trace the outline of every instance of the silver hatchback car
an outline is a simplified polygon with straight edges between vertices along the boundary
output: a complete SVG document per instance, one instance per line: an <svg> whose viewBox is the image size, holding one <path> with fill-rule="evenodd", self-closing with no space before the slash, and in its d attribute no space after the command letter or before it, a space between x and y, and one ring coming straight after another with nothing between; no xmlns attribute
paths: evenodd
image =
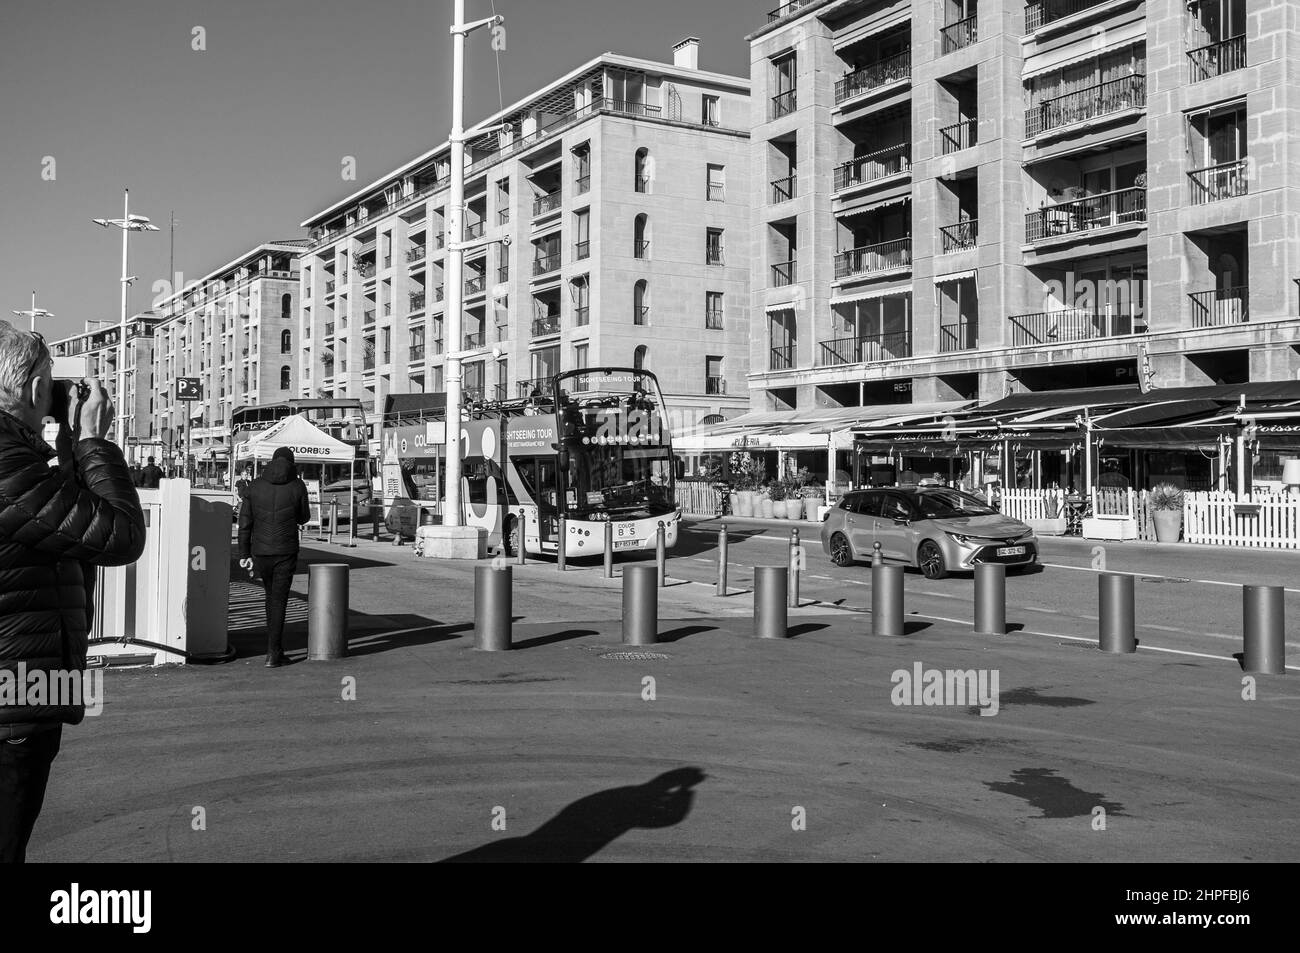
<svg viewBox="0 0 1300 953"><path fill-rule="evenodd" d="M916 567L929 579L941 579L954 570L972 570L978 562L998 562L1014 570L1035 564L1038 558L1037 539L1026 524L1001 514L974 496L949 488L937 486L881 488L849 492L829 513L820 530L823 549L839 567L850 565L857 559L870 558L878 541L885 561Z"/></svg>

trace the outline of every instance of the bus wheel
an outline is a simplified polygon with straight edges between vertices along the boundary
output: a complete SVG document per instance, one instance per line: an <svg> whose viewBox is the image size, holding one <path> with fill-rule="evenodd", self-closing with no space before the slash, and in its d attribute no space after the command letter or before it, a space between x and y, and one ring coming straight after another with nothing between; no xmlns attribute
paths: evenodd
<svg viewBox="0 0 1300 953"><path fill-rule="evenodd" d="M520 524L517 518L512 518L508 520L505 542L506 555L512 557L517 556L520 550L522 543Z"/></svg>

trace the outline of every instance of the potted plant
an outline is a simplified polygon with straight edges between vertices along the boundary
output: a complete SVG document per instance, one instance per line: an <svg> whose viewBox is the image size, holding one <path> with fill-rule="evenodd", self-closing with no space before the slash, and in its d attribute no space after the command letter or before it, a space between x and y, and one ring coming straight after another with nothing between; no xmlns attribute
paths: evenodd
<svg viewBox="0 0 1300 953"><path fill-rule="evenodd" d="M816 485L810 484L803 489L803 519L812 523L818 521L819 508L822 504L825 496L824 488Z"/></svg>
<svg viewBox="0 0 1300 953"><path fill-rule="evenodd" d="M772 517L778 519L787 519L786 488L783 481L776 480L769 485L770 498L772 502Z"/></svg>
<svg viewBox="0 0 1300 953"><path fill-rule="evenodd" d="M1183 490L1172 483L1164 482L1154 486L1150 492L1149 503L1152 513L1157 542L1177 542L1181 531L1183 516Z"/></svg>

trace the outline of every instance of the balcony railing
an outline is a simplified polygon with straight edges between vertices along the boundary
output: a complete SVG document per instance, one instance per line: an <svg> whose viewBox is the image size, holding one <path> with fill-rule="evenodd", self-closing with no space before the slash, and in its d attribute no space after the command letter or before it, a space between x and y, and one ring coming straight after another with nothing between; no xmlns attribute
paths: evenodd
<svg viewBox="0 0 1300 953"><path fill-rule="evenodd" d="M432 246L434 250L440 250L444 248L446 240L445 234L440 230L433 234L431 240Z"/></svg>
<svg viewBox="0 0 1300 953"><path fill-rule="evenodd" d="M853 159L834 169L833 187L836 192L855 187L910 170L910 143L899 143Z"/></svg>
<svg viewBox="0 0 1300 953"><path fill-rule="evenodd" d="M637 193L649 193L650 178L649 174L637 173L634 178L634 188Z"/></svg>
<svg viewBox="0 0 1300 953"><path fill-rule="evenodd" d="M1073 92L1043 100L1037 105L1025 110L1025 137L1031 138L1061 127L1134 108L1144 108L1146 104L1146 76L1142 73L1136 73Z"/></svg>
<svg viewBox="0 0 1300 953"><path fill-rule="evenodd" d="M538 337L556 334L560 333L561 327L560 317L558 314L535 317L532 322L531 332L533 337Z"/></svg>
<svg viewBox="0 0 1300 953"><path fill-rule="evenodd" d="M826 366L894 360L911 356L911 334L909 330L862 337L851 337L822 342L820 346L819 365Z"/></svg>
<svg viewBox="0 0 1300 953"><path fill-rule="evenodd" d="M978 219L968 219L949 226L940 227L941 247L941 253L946 254L970 249L976 246L978 238Z"/></svg>
<svg viewBox="0 0 1300 953"><path fill-rule="evenodd" d="M1115 226L1145 223L1147 219L1146 202L1146 188L1133 187L1060 204L1027 213L1025 223L1025 241L1031 243L1062 235Z"/></svg>
<svg viewBox="0 0 1300 953"><path fill-rule="evenodd" d="M510 268L508 263L498 267L497 272L497 283L504 283L508 281L510 276Z"/></svg>
<svg viewBox="0 0 1300 953"><path fill-rule="evenodd" d="M775 204L791 200L796 196L797 188L797 179L795 175L785 177L774 180L770 183L771 191L770 203Z"/></svg>
<svg viewBox="0 0 1300 953"><path fill-rule="evenodd" d="M795 356L795 344L787 344L779 346L775 346L770 349L769 370L785 370L793 367Z"/></svg>
<svg viewBox="0 0 1300 953"><path fill-rule="evenodd" d="M371 308L363 312L363 327L368 327L373 326L376 322L376 309Z"/></svg>
<svg viewBox="0 0 1300 953"><path fill-rule="evenodd" d="M649 325L650 307L646 305L638 305L633 308L634 325L641 326Z"/></svg>
<svg viewBox="0 0 1300 953"><path fill-rule="evenodd" d="M444 286L440 285L434 288L432 293L434 302L443 302L445 295L445 290Z"/></svg>
<svg viewBox="0 0 1300 953"><path fill-rule="evenodd" d="M1011 316L1011 347L1035 346L1132 334L1145 328L1135 324L1131 314L1111 312L1101 313L1086 309L1072 308L1051 311Z"/></svg>
<svg viewBox="0 0 1300 953"><path fill-rule="evenodd" d="M973 44L977 41L977 16L973 15L960 21L947 25L940 30L942 55L948 54Z"/></svg>
<svg viewBox="0 0 1300 953"><path fill-rule="evenodd" d="M330 338L334 336L335 330L335 322L327 322L324 326L324 334L325 338Z"/></svg>
<svg viewBox="0 0 1300 953"><path fill-rule="evenodd" d="M375 277L376 269L374 263L365 261L358 261L356 264L356 270L363 279L369 279Z"/></svg>
<svg viewBox="0 0 1300 953"><path fill-rule="evenodd" d="M325 283L325 292L327 295L335 293L336 281L334 280L330 280Z"/></svg>
<svg viewBox="0 0 1300 953"><path fill-rule="evenodd" d="M978 322L974 320L960 320L954 323L940 325L940 352L953 352L973 349L977 347L978 329Z"/></svg>
<svg viewBox="0 0 1300 953"><path fill-rule="evenodd" d="M910 78L910 49L857 69L847 74L835 84L835 102L840 103L859 95L884 86Z"/></svg>
<svg viewBox="0 0 1300 953"><path fill-rule="evenodd" d="M726 395L726 379L720 376L706 376L706 382L705 393L708 395Z"/></svg>
<svg viewBox="0 0 1300 953"><path fill-rule="evenodd" d="M1192 307L1192 324L1196 328L1227 325L1247 322L1249 318L1249 295L1247 286L1238 286L1188 294Z"/></svg>
<svg viewBox="0 0 1300 953"><path fill-rule="evenodd" d="M464 335L464 350L470 350L484 347L486 342L486 336L485 331L466 332Z"/></svg>
<svg viewBox="0 0 1300 953"><path fill-rule="evenodd" d="M1245 33L1188 51L1190 75L1190 82L1195 83L1244 68L1247 64L1246 59L1246 40Z"/></svg>
<svg viewBox="0 0 1300 953"><path fill-rule="evenodd" d="M511 219L511 209L508 207L498 209L497 217L498 221L498 225L505 225L509 223Z"/></svg>
<svg viewBox="0 0 1300 953"><path fill-rule="evenodd" d="M721 310L706 310L706 319L705 326L706 330L722 330L724 327L724 312Z"/></svg>
<svg viewBox="0 0 1300 953"><path fill-rule="evenodd" d="M420 245L408 249L405 253L405 257L406 261L411 263L423 261L426 256L426 246Z"/></svg>
<svg viewBox="0 0 1300 953"><path fill-rule="evenodd" d="M465 229L465 237L466 241L477 239L483 237L485 230L485 223L481 220L468 225Z"/></svg>
<svg viewBox="0 0 1300 953"><path fill-rule="evenodd" d="M391 302L385 302L382 307L384 317L391 316L392 312L392 306Z"/></svg>
<svg viewBox="0 0 1300 953"><path fill-rule="evenodd" d="M650 244L648 240L636 240L634 243L634 258L639 259L648 259Z"/></svg>
<svg viewBox="0 0 1300 953"><path fill-rule="evenodd" d="M797 107L797 99L796 90L790 89L772 96L771 101L771 119L778 119L794 112Z"/></svg>
<svg viewBox="0 0 1300 953"><path fill-rule="evenodd" d="M482 275L469 278L465 281L464 288L464 293L466 297L484 293L486 284L486 277Z"/></svg>
<svg viewBox="0 0 1300 953"><path fill-rule="evenodd" d="M719 184L709 183L706 187L706 197L707 201L720 202L725 201L725 187Z"/></svg>
<svg viewBox="0 0 1300 953"><path fill-rule="evenodd" d="M533 262L533 275L538 276L558 270L561 264L561 255L557 252L551 254L539 257Z"/></svg>
<svg viewBox="0 0 1300 953"><path fill-rule="evenodd" d="M424 309L425 305L425 295L421 293L419 294L412 294L409 299L410 305L409 311L419 311Z"/></svg>
<svg viewBox="0 0 1300 953"><path fill-rule="evenodd" d="M835 258L835 278L840 279L911 267L911 238L903 238L848 250L837 254Z"/></svg>
<svg viewBox="0 0 1300 953"><path fill-rule="evenodd" d="M533 215L537 216L545 214L559 208L562 200L562 194L558 189L557 191L545 194L536 198L533 204Z"/></svg>
<svg viewBox="0 0 1300 953"><path fill-rule="evenodd" d="M590 322L590 310L589 306L575 307L573 313L575 326L579 327L588 326Z"/></svg>
<svg viewBox="0 0 1300 953"><path fill-rule="evenodd" d="M574 249L574 260L582 260L590 257L590 241L575 242Z"/></svg>
<svg viewBox="0 0 1300 953"><path fill-rule="evenodd" d="M371 371L375 369L376 361L374 354L369 354L363 357L363 371Z"/></svg>
<svg viewBox="0 0 1300 953"><path fill-rule="evenodd" d="M425 348L424 344L413 345L409 348L409 362L412 363L423 361L425 354Z"/></svg>
<svg viewBox="0 0 1300 953"><path fill-rule="evenodd" d="M1192 205L1199 205L1247 194L1248 188L1248 161L1244 158L1238 160L1188 172Z"/></svg>
<svg viewBox="0 0 1300 953"><path fill-rule="evenodd" d="M722 247L718 246L706 246L706 265L721 266L725 264L724 259L724 253Z"/></svg>
<svg viewBox="0 0 1300 953"><path fill-rule="evenodd" d="M1025 31L1031 33L1052 22L1075 14L1109 0L1039 0L1026 5L1025 13Z"/></svg>
<svg viewBox="0 0 1300 953"><path fill-rule="evenodd" d="M797 260L791 260L784 262L776 263L771 266L771 287L782 287L792 285L797 279Z"/></svg>
<svg viewBox="0 0 1300 953"><path fill-rule="evenodd" d="M792 0L792 2L788 2L769 12L768 19L769 23L775 22L798 11L802 8L809 5L812 0Z"/></svg>
<svg viewBox="0 0 1300 953"><path fill-rule="evenodd" d="M940 129L940 136L943 154L951 154L971 147L977 144L977 133L978 119L970 118Z"/></svg>

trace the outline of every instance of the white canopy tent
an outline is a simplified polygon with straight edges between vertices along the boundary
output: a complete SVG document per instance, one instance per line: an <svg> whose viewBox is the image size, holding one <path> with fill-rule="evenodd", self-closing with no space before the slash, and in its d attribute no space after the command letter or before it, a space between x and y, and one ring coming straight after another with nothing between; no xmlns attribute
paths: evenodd
<svg viewBox="0 0 1300 953"><path fill-rule="evenodd" d="M286 447L292 451L296 462L327 463L348 463L356 459L356 448L331 436L313 425L303 415L291 415L241 444L238 449L237 458L241 460L266 461L270 460L278 448Z"/></svg>

